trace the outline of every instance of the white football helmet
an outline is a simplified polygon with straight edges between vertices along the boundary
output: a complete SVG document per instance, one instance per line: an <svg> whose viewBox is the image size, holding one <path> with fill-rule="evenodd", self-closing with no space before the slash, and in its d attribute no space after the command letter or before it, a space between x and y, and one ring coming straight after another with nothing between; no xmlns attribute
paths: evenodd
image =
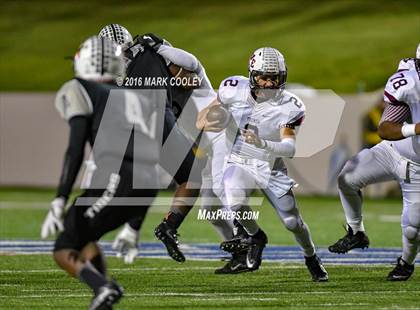
<svg viewBox="0 0 420 310"><path fill-rule="evenodd" d="M133 39L129 31L124 27L118 24L109 24L102 28L98 35L99 36L101 37L105 37L115 42L120 45L124 46L129 43L130 43L134 40Z"/></svg>
<svg viewBox="0 0 420 310"><path fill-rule="evenodd" d="M74 72L76 77L88 80L93 80L101 82L114 80L118 78L123 78L125 74L125 64L121 46L104 37L92 36L84 42L81 45L78 51L74 57Z"/></svg>
<svg viewBox="0 0 420 310"><path fill-rule="evenodd" d="M277 49L270 47L265 47L257 49L250 57L248 71L249 69L249 75L250 87L255 90L259 88L257 83L256 78L268 76L273 83L273 89L278 89L281 93L284 89L286 84L287 76L287 68L285 62L284 57Z"/></svg>

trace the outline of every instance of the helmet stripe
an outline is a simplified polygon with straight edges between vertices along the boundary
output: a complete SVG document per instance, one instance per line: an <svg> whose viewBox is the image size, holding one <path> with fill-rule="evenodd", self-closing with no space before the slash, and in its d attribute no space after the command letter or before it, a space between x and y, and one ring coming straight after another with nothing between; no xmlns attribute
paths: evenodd
<svg viewBox="0 0 420 310"><path fill-rule="evenodd" d="M102 36L101 41L101 75L104 75L104 39Z"/></svg>
<svg viewBox="0 0 420 310"><path fill-rule="evenodd" d="M116 31L115 26L114 24L111 24L112 34L115 42L119 43Z"/></svg>

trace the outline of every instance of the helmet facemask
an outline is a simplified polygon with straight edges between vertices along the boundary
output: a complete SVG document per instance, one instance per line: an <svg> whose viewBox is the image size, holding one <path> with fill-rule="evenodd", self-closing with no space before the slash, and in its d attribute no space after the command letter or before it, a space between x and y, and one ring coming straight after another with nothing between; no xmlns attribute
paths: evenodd
<svg viewBox="0 0 420 310"><path fill-rule="evenodd" d="M255 51L251 57L249 63L249 81L251 89L259 101L264 101L278 97L279 97L285 88L287 77L287 70L283 55L276 49L268 47L264 47Z"/></svg>

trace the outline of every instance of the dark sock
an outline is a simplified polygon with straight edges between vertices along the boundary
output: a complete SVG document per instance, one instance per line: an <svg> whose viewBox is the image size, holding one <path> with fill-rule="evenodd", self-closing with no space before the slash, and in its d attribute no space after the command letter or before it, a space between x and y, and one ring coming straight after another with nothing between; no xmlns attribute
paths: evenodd
<svg viewBox="0 0 420 310"><path fill-rule="evenodd" d="M94 258L90 260L91 264L93 265L96 270L104 276L106 277L106 265L104 259L104 258L101 254L94 257Z"/></svg>
<svg viewBox="0 0 420 310"><path fill-rule="evenodd" d="M265 234L261 229L257 229L259 230L254 234L251 236L254 238L259 239L263 239L265 238Z"/></svg>
<svg viewBox="0 0 420 310"><path fill-rule="evenodd" d="M171 228L178 229L178 228L184 220L185 216L179 213L169 212L165 218L166 221Z"/></svg>
<svg viewBox="0 0 420 310"><path fill-rule="evenodd" d="M137 218L130 220L128 223L130 227L134 230L139 231L143 221L143 218Z"/></svg>
<svg viewBox="0 0 420 310"><path fill-rule="evenodd" d="M107 280L102 274L98 272L90 262L87 262L80 271L79 274L79 279L93 289L95 296L98 292L100 287L106 284Z"/></svg>

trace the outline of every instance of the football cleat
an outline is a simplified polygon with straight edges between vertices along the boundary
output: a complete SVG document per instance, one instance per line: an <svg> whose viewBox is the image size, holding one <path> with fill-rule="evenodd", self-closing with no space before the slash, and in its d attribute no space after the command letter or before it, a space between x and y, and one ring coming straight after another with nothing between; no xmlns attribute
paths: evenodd
<svg viewBox="0 0 420 310"><path fill-rule="evenodd" d="M246 240L249 245L246 255L246 266L252 270L257 270L261 264L262 260L262 254L265 247L268 241L267 237L263 230L260 229L255 235L251 236Z"/></svg>
<svg viewBox="0 0 420 310"><path fill-rule="evenodd" d="M89 310L105 310L112 309L112 305L116 304L123 295L123 288L115 281L113 280L99 288L99 290L92 300Z"/></svg>
<svg viewBox="0 0 420 310"><path fill-rule="evenodd" d="M312 277L312 280L316 282L327 282L328 280L328 274L321 261L319 257L316 254L310 257L305 257L305 263Z"/></svg>
<svg viewBox="0 0 420 310"><path fill-rule="evenodd" d="M215 274L235 274L245 272L254 271L246 266L246 253L239 253L237 254L232 254L232 258L230 259L226 265L221 268L215 270Z"/></svg>
<svg viewBox="0 0 420 310"><path fill-rule="evenodd" d="M411 265L405 262L402 258L402 257L397 258L397 263L394 269L388 274L387 279L389 281L404 281L408 280L413 273L414 271L414 265Z"/></svg>
<svg viewBox="0 0 420 310"><path fill-rule="evenodd" d="M340 239L334 244L328 247L329 251L335 253L343 254L353 249L358 248L364 249L369 247L369 238L364 232L360 231L355 234L354 234L352 229L349 225L348 227L347 234L342 238Z"/></svg>
<svg viewBox="0 0 420 310"><path fill-rule="evenodd" d="M179 244L178 239L178 235L176 229L170 227L166 221L164 220L155 228L154 232L156 237L161 241L162 241L166 248L169 256L173 259L178 262L185 262L185 257L179 249L178 244Z"/></svg>
<svg viewBox="0 0 420 310"><path fill-rule="evenodd" d="M221 243L220 248L222 250L233 254L238 253L245 252L248 248L249 244L244 241L250 237L250 236L238 221L234 220L234 226L233 230L234 232L234 236L235 237L230 240L225 241Z"/></svg>
<svg viewBox="0 0 420 310"><path fill-rule="evenodd" d="M220 244L220 249L227 252L234 254L240 253L248 250L249 246L249 243L247 242L247 238L245 238L235 237L234 239L228 240L225 241Z"/></svg>
<svg viewBox="0 0 420 310"><path fill-rule="evenodd" d="M261 263L261 259L263 250L267 242L267 237L265 233L260 229L257 234L243 238L236 237L230 240L225 241L220 245L220 249L229 252L233 254L246 253L246 266L252 271L258 269Z"/></svg>

